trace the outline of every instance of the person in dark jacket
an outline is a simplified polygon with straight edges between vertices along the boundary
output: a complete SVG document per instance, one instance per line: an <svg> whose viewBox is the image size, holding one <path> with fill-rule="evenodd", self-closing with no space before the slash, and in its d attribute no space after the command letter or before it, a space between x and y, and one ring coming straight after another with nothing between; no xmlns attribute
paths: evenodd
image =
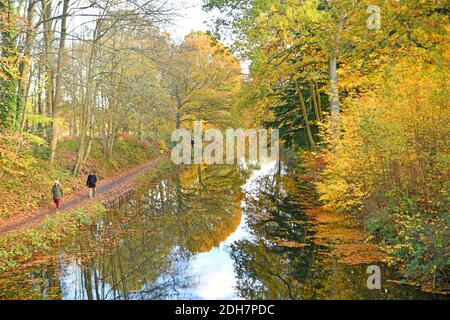
<svg viewBox="0 0 450 320"><path fill-rule="evenodd" d="M61 208L60 207L61 200L63 196L63 193L61 185L60 185L59 181L55 181L52 188L52 197L57 209Z"/></svg>
<svg viewBox="0 0 450 320"><path fill-rule="evenodd" d="M90 173L87 179L87 186L89 189L89 197L91 198L95 197L96 193L96 186L98 178L97 177L95 172L94 171Z"/></svg>

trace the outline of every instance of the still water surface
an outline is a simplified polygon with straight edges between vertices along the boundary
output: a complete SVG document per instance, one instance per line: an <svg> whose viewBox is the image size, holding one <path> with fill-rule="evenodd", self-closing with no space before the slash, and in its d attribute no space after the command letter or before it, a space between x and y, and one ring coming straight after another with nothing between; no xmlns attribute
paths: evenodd
<svg viewBox="0 0 450 320"><path fill-rule="evenodd" d="M47 256L32 262L27 266L0 276L0 299L427 299L436 297L409 286L395 285L384 280L397 278L395 271L383 266L383 290L370 290L366 288L366 266L349 266L338 263L326 246L315 244L314 233L309 220L302 211L306 208L305 189L292 168L274 163L268 163L257 168L224 166L192 167L180 172L176 172L156 183L143 183L132 200L120 209L112 210L95 226L88 228ZM288 242L291 246L279 246Z"/></svg>

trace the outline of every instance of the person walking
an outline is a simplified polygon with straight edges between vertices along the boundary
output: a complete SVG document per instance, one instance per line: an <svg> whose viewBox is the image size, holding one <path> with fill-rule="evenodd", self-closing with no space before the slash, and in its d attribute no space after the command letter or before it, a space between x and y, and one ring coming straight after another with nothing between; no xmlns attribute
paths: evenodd
<svg viewBox="0 0 450 320"><path fill-rule="evenodd" d="M61 200L63 196L63 191L59 181L55 181L52 188L52 197L56 207L56 209L58 209L60 208Z"/></svg>
<svg viewBox="0 0 450 320"><path fill-rule="evenodd" d="M87 186L89 189L89 198L92 198L96 196L96 186L98 178L97 177L95 172L94 171L90 173L87 179Z"/></svg>

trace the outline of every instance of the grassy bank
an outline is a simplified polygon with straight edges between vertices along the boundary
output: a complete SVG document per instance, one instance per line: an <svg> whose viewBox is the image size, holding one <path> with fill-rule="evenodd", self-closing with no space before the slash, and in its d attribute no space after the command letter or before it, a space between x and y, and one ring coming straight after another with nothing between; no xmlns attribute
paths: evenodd
<svg viewBox="0 0 450 320"><path fill-rule="evenodd" d="M105 211L104 205L98 204L92 204L82 208L48 217L41 223L31 228L22 231L14 232L0 238L0 273L9 270L18 266L29 259L35 254L48 252L54 246L66 239L75 235L81 226L95 224Z"/></svg>

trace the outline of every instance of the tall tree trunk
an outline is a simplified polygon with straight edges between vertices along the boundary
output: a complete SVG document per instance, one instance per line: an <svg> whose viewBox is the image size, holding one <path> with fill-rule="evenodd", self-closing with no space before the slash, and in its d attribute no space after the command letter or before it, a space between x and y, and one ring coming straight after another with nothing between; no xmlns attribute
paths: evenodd
<svg viewBox="0 0 450 320"><path fill-rule="evenodd" d="M338 25L337 31L334 35L333 43L329 51L329 70L330 92L331 119L331 128L332 134L334 138L338 137L339 128L340 106L339 90L337 70L337 62L339 53L341 38L341 34L344 27L345 19L345 14L341 12L341 14L337 21Z"/></svg>
<svg viewBox="0 0 450 320"><path fill-rule="evenodd" d="M315 143L313 138L311 129L310 124L308 119L308 115L303 97L302 95L300 83L297 81L296 85L297 93L301 109L303 114L305 126L306 131L309 144L312 151L315 151L316 149Z"/></svg>
<svg viewBox="0 0 450 320"><path fill-rule="evenodd" d="M29 74L29 79L28 77L27 85L25 91L25 98L27 102L27 98L28 100L31 84L31 83L34 72L32 69ZM21 134L22 134L25 128L26 122L26 105L25 105L22 110L22 122L20 128L20 130Z"/></svg>
<svg viewBox="0 0 450 320"><path fill-rule="evenodd" d="M29 84L31 80L31 75L30 71L31 67L31 52L35 31L33 25L33 19L35 10L35 6L36 2L31 0L28 5L26 21L27 21L27 29L26 33L22 60L19 67L20 79L18 85L18 91L17 104L16 111L22 113L20 118L17 119L21 121L20 131L23 131L24 127L26 111L26 104L28 96L29 88Z"/></svg>
<svg viewBox="0 0 450 320"><path fill-rule="evenodd" d="M319 111L316 93L314 83L312 80L310 83L310 96L312 100L315 114L317 122L321 122L322 120L321 114Z"/></svg>
<svg viewBox="0 0 450 320"><path fill-rule="evenodd" d="M200 164L198 164L198 176L199 188L201 189L203 182L202 169L202 165Z"/></svg>
<svg viewBox="0 0 450 320"><path fill-rule="evenodd" d="M181 126L181 111L178 110L176 113L176 129L179 129Z"/></svg>
<svg viewBox="0 0 450 320"><path fill-rule="evenodd" d="M315 81L313 81L314 86L316 95L316 99L318 107L319 114L322 120L323 120L322 102L322 101L319 89L318 83Z"/></svg>
<svg viewBox="0 0 450 320"><path fill-rule="evenodd" d="M87 139L88 139L86 149L84 152L83 157L81 164L84 164L88 159L91 151L93 140L93 139L91 135L89 135Z"/></svg>
<svg viewBox="0 0 450 320"><path fill-rule="evenodd" d="M71 117L71 129L72 139L75 140L77 136L77 118L76 105L72 104L72 109L71 107L72 112Z"/></svg>
<svg viewBox="0 0 450 320"><path fill-rule="evenodd" d="M3 67L3 64L0 64L0 72L6 75L7 79L0 78L0 125L16 129L17 120L16 122L17 112L16 108L17 104L16 100L17 98L17 82L16 75L11 73L9 69ZM0 0L0 12L5 13L0 21L0 28L2 31L0 34L0 55L5 58L13 60L17 55L17 49L16 36L14 26L15 23L13 3L11 0Z"/></svg>
<svg viewBox="0 0 450 320"><path fill-rule="evenodd" d="M50 164L53 164L55 156L58 139L58 128L56 118L56 113L59 106L61 93L61 79L62 63L64 55L66 37L67 33L67 17L69 6L69 0L64 0L63 5L60 39L58 54L57 66L55 78L55 90L52 104L53 108L52 134L51 149Z"/></svg>
<svg viewBox="0 0 450 320"><path fill-rule="evenodd" d="M54 118L53 105L52 107L53 97L53 81L52 58L52 46L53 34L51 28L51 8L52 0L42 0L42 17L44 32L43 31L43 37L45 60L46 67L45 68L45 81L46 109L47 115Z"/></svg>
<svg viewBox="0 0 450 320"><path fill-rule="evenodd" d="M82 121L80 131L79 146L76 161L72 172L74 176L78 175L83 164L89 154L90 146L92 142L92 136L89 140L86 149L86 141L88 137L88 131L90 130L93 114L92 114L94 106L92 105L95 103L93 97L94 92L92 87L94 82L94 64L98 50L97 43L100 39L100 28L101 22L100 18L97 22L93 35L88 66L88 71L86 85L86 92L84 100L82 104Z"/></svg>
<svg viewBox="0 0 450 320"><path fill-rule="evenodd" d="M339 91L338 87L337 64L337 55L336 50L332 49L329 56L329 67L330 89L330 96L331 114L333 118L338 118L340 113L340 108Z"/></svg>
<svg viewBox="0 0 450 320"><path fill-rule="evenodd" d="M42 101L42 69L40 64L38 64L37 78L36 81L37 81L36 90L36 114L40 115L44 115L44 113Z"/></svg>
<svg viewBox="0 0 450 320"><path fill-rule="evenodd" d="M119 124L115 118L114 114L113 117L111 121L111 131L109 135L109 140L107 154L107 158L109 159L112 157L113 153L114 143L118 132Z"/></svg>

